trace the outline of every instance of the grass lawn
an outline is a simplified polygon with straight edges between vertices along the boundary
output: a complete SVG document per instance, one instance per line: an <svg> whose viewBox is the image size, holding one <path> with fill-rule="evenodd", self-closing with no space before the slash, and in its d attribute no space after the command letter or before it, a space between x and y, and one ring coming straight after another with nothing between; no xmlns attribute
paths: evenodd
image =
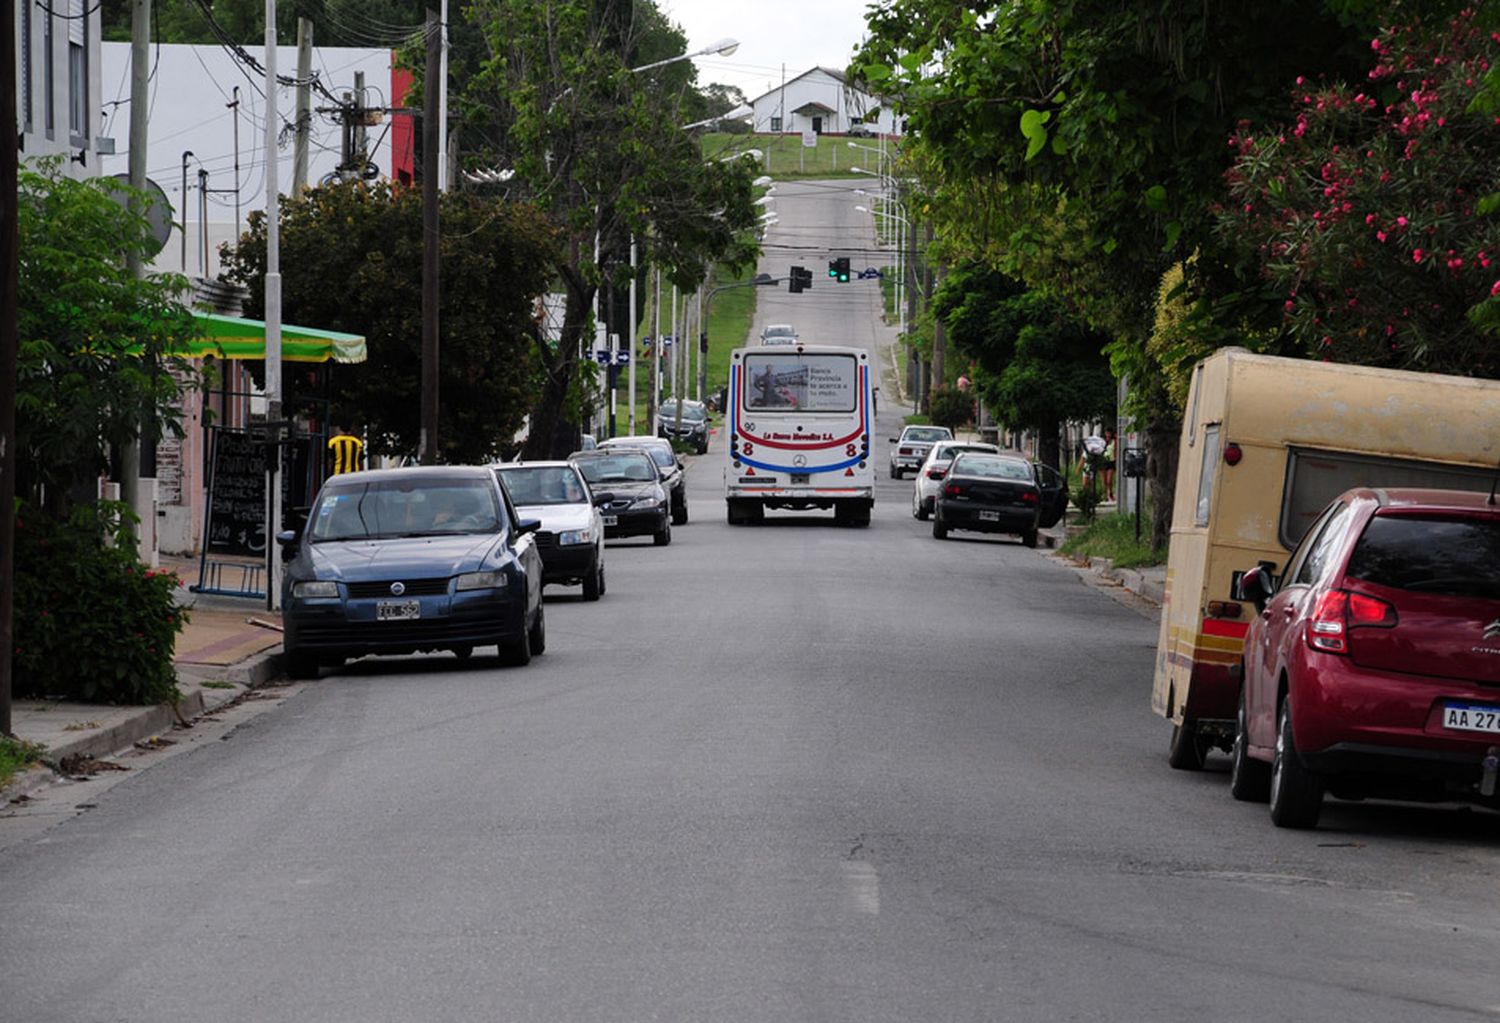
<svg viewBox="0 0 1500 1023"><path fill-rule="evenodd" d="M1062 553L1077 558L1101 557L1111 559L1115 567L1124 568L1160 565L1165 563L1167 552L1163 550L1152 550L1149 545L1151 525L1149 511L1143 507L1141 541L1135 539L1135 517L1131 511L1098 516L1084 532L1066 542L1060 549Z"/></svg>
<svg viewBox="0 0 1500 1023"><path fill-rule="evenodd" d="M21 741L0 735L0 786L5 785L18 772L30 764L38 761L46 750L40 745Z"/></svg>
<svg viewBox="0 0 1500 1023"><path fill-rule="evenodd" d="M799 178L866 177L849 169L856 166L868 170L876 170L877 154L866 149L850 148L849 141L874 149L879 149L879 140L867 138L850 139L842 135L820 135L815 148L803 148L800 135L786 135L709 133L701 136L702 151L706 159L717 159L750 149L761 150L760 168L778 180L791 180ZM888 153L891 143L887 142Z"/></svg>

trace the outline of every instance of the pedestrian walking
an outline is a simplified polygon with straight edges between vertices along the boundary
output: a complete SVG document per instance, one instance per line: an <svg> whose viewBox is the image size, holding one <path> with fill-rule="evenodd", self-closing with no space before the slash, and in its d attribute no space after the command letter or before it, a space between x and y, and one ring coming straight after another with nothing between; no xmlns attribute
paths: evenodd
<svg viewBox="0 0 1500 1023"><path fill-rule="evenodd" d="M1105 445L1102 454L1104 462L1102 470L1105 494L1104 502L1113 502L1115 498L1116 450L1116 431L1107 427L1104 433Z"/></svg>
<svg viewBox="0 0 1500 1023"><path fill-rule="evenodd" d="M363 466L363 442L357 437L349 433L341 426L335 425L327 445L331 459L331 468L330 475L339 475L360 470Z"/></svg>

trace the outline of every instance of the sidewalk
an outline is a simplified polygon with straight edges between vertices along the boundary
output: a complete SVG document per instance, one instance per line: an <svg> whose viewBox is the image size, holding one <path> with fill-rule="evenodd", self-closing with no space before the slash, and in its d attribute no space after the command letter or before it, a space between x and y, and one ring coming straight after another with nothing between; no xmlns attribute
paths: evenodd
<svg viewBox="0 0 1500 1023"><path fill-rule="evenodd" d="M45 761L51 766L109 756L171 730L180 716L186 721L224 706L280 673L280 644L279 615L265 611L264 601L193 593L186 587L196 580L198 562L163 557L160 567L176 571L183 580L177 601L190 609L188 622L178 637L174 657L182 698L176 710L168 706L117 706L18 698L12 706L12 727L17 738L46 746ZM51 771L35 769L18 776L4 791L8 798L51 780Z"/></svg>
<svg viewBox="0 0 1500 1023"><path fill-rule="evenodd" d="M1090 558L1086 563L1072 559L1066 559L1104 579L1117 583L1123 588L1159 607L1163 604L1165 595L1166 569L1165 565L1116 569L1108 558ZM1060 525L1039 531L1043 546L1055 551L1063 545L1077 527L1066 527ZM1099 506L1112 510L1113 504Z"/></svg>

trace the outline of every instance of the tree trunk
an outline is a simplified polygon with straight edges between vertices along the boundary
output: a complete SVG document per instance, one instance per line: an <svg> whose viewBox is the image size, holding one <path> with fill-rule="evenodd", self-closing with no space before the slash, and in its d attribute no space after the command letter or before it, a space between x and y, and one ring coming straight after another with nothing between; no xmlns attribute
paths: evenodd
<svg viewBox="0 0 1500 1023"><path fill-rule="evenodd" d="M1165 550L1169 542L1178 463L1181 423L1180 418L1159 413L1150 420L1146 426L1147 478L1151 503L1151 545L1154 550Z"/></svg>
<svg viewBox="0 0 1500 1023"><path fill-rule="evenodd" d="M1066 472L1061 464L1060 420L1052 420L1037 424L1037 461L1061 472Z"/></svg>
<svg viewBox="0 0 1500 1023"><path fill-rule="evenodd" d="M541 361L545 371L542 392L530 418L527 438L520 456L528 461L566 458L572 450L558 450L556 439L578 364L580 345L591 312L592 290L565 272L568 290L564 321L559 342L554 351L543 333L539 333L537 344Z"/></svg>

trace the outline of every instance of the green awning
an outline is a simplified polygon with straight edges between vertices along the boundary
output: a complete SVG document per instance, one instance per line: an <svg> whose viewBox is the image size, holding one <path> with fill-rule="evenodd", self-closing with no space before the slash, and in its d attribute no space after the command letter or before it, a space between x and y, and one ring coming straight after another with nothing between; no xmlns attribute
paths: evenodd
<svg viewBox="0 0 1500 1023"><path fill-rule="evenodd" d="M265 321L199 312L194 312L199 334L190 347L189 357L211 356L222 359L263 360L265 356ZM360 363L366 360L366 340L363 336L284 324L282 328L282 360L298 362L324 362L330 359L342 363Z"/></svg>

